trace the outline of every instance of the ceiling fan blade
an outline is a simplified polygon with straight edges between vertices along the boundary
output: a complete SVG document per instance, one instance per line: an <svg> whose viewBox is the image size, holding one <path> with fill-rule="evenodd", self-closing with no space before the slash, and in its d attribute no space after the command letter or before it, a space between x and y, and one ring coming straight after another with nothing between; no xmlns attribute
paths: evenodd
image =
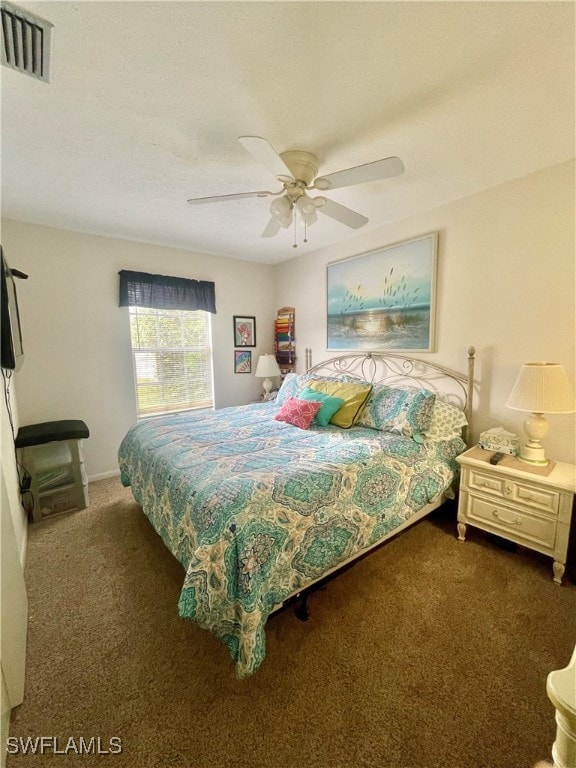
<svg viewBox="0 0 576 768"><path fill-rule="evenodd" d="M187 199L187 202L191 204L200 204L225 201L235 199L262 197L272 196L280 194L285 190L280 190L279 192L263 191L248 192L198 198Z"/></svg>
<svg viewBox="0 0 576 768"><path fill-rule="evenodd" d="M365 225L369 220L364 216L340 204L326 198L318 197L314 200L320 202L316 203L318 211L352 228L357 229Z"/></svg>
<svg viewBox="0 0 576 768"><path fill-rule="evenodd" d="M313 188L323 190L334 189L354 185L360 183L378 180L402 174L404 171L404 166L402 160L396 156L383 159L316 178Z"/></svg>
<svg viewBox="0 0 576 768"><path fill-rule="evenodd" d="M271 218L268 223L261 235L262 238L268 238L276 236L279 232L281 228L281 224L273 218Z"/></svg>
<svg viewBox="0 0 576 768"><path fill-rule="evenodd" d="M276 177L284 177L293 178L292 172L269 142L264 138L252 136L243 136L238 138L243 147L257 160L263 165Z"/></svg>

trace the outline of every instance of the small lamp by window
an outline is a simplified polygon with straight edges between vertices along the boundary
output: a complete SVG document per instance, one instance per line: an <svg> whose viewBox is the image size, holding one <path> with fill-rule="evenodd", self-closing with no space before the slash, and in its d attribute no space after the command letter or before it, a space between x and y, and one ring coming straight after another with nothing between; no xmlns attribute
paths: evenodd
<svg viewBox="0 0 576 768"><path fill-rule="evenodd" d="M268 395L272 387L271 377L281 376L281 372L277 362L274 356L270 354L265 354L260 356L258 362L255 374L256 378L264 378L263 387L266 395Z"/></svg>
<svg viewBox="0 0 576 768"><path fill-rule="evenodd" d="M533 412L524 423L524 430L529 440L522 449L519 459L527 463L543 466L549 464L541 442L548 431L548 423L543 414L548 413L568 414L576 412L576 406L574 393L567 375L562 365L554 363L537 362L524 364L519 373L508 400L506 406L512 409Z"/></svg>

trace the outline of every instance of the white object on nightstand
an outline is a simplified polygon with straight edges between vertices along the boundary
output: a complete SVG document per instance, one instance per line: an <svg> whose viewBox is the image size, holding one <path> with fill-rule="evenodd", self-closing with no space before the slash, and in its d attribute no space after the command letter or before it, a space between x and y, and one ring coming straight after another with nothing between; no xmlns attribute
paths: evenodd
<svg viewBox="0 0 576 768"><path fill-rule="evenodd" d="M551 413L564 414L575 413L576 406L573 389L564 368L556 363L536 362L523 365L505 406L516 410L533 412L524 423L524 430L529 439L520 452L520 460L529 464L545 466L549 461L546 456L542 442L548 431L548 424L544 414Z"/></svg>
<svg viewBox="0 0 576 768"><path fill-rule="evenodd" d="M265 395L269 394L273 385L272 378L280 376L281 372L277 362L274 356L270 354L263 354L259 358L255 375L258 378L264 378L263 387Z"/></svg>
<svg viewBox="0 0 576 768"><path fill-rule="evenodd" d="M496 427L481 433L479 439L479 446L487 451L500 452L511 455L517 455L519 452L519 441L518 436L500 427Z"/></svg>
<svg viewBox="0 0 576 768"><path fill-rule="evenodd" d="M547 476L516 466L492 465L488 463L491 453L475 447L460 455L457 459L461 466L461 474L458 510L458 540L464 541L468 524L547 555L553 558L553 580L560 585L565 569L574 494L576 490L576 465L558 462Z"/></svg>
<svg viewBox="0 0 576 768"><path fill-rule="evenodd" d="M556 738L552 750L552 754L555 768L574 768L576 764L576 647L567 668L551 672L547 678L547 693L550 700L556 709L556 719L557 729Z"/></svg>

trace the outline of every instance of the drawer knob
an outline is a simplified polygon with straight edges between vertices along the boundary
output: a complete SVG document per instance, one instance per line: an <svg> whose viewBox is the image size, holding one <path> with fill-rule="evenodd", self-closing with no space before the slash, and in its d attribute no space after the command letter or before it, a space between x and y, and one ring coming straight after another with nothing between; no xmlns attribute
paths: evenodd
<svg viewBox="0 0 576 768"><path fill-rule="evenodd" d="M512 486L506 483L504 491L506 495L510 496L512 494L513 490Z"/></svg>
<svg viewBox="0 0 576 768"><path fill-rule="evenodd" d="M508 520L500 514L499 510L495 509L492 512L493 516L500 521L508 525L521 525L522 523L521 519L517 517L512 520Z"/></svg>
<svg viewBox="0 0 576 768"><path fill-rule="evenodd" d="M481 479L478 479L477 481L477 485L481 487L484 487L488 485L488 484L485 480Z"/></svg>

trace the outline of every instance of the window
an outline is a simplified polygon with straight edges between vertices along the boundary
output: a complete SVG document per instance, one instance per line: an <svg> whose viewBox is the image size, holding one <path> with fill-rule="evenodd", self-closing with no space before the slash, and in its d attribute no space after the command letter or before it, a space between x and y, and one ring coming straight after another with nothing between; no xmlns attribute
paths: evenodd
<svg viewBox="0 0 576 768"><path fill-rule="evenodd" d="M202 310L197 311L149 308L138 306L130 306L130 326L137 394L138 417L213 406L213 384L210 313Z"/></svg>
<svg viewBox="0 0 576 768"><path fill-rule="evenodd" d="M132 348L137 393L138 415L144 416L213 406L213 387L210 313L216 314L215 287L214 282L124 270L119 271L119 307L129 307Z"/></svg>

